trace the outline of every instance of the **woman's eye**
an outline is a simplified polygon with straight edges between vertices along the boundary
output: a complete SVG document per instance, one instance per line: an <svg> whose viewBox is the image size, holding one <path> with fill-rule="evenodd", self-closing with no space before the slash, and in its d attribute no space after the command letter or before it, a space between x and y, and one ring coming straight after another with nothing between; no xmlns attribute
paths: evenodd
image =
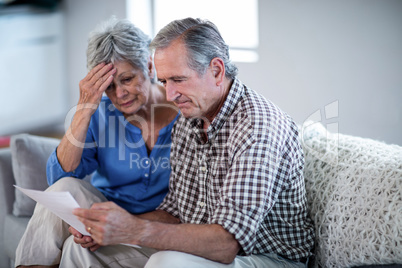
<svg viewBox="0 0 402 268"><path fill-rule="evenodd" d="M122 79L122 83L127 83L131 82L132 78L133 77L130 77Z"/></svg>
<svg viewBox="0 0 402 268"><path fill-rule="evenodd" d="M111 91L113 89L114 85L112 84L110 84L106 89L106 91Z"/></svg>

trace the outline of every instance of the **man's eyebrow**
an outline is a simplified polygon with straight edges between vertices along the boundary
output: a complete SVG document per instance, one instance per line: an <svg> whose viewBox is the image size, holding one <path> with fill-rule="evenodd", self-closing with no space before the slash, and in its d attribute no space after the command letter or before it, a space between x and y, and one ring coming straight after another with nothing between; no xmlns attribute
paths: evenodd
<svg viewBox="0 0 402 268"><path fill-rule="evenodd" d="M158 78L159 81L171 80L186 79L188 78L185 76L181 76L177 75L179 76L173 76L166 78L168 79L162 78Z"/></svg>

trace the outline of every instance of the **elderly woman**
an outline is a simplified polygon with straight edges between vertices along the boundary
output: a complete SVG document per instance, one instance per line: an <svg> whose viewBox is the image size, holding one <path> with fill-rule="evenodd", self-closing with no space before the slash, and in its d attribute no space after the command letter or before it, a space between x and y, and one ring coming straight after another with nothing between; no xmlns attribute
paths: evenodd
<svg viewBox="0 0 402 268"><path fill-rule="evenodd" d="M172 127L178 116L178 111L166 101L165 90L159 85L154 83L154 65L148 48L150 40L142 31L126 20L110 19L90 34L87 52L88 74L79 84L80 94L76 112L68 129L60 144L49 158L47 166L47 179L50 186L47 191L70 191L81 206L89 208L93 203L111 201L133 214L139 215L153 210L160 204L167 192L170 172L169 157L171 140L170 135ZM38 204L33 216L24 235L17 248L15 265L20 267L32 265L49 266L57 266L60 261L64 241L73 233L75 242L92 251L101 248L91 238L80 233ZM93 173L90 183L82 179Z"/></svg>

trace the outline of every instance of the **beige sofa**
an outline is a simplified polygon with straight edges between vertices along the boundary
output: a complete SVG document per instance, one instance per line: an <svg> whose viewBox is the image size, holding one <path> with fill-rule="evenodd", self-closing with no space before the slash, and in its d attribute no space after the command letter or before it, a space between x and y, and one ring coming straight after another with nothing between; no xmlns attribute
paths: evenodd
<svg viewBox="0 0 402 268"><path fill-rule="evenodd" d="M316 240L315 257L309 265L313 267L351 267L360 266L398 268L402 268L402 147L382 143L377 141L328 132L320 123L307 122L301 129L300 133L306 160L305 172L307 196L310 208L310 213L315 223L316 231ZM25 188L44 190L47 186L45 172L46 160L57 145L59 140L23 134L12 136L10 148L0 149L0 197L1 201L0 214L0 267L12 267L18 242L32 213L35 203L14 188L13 183Z"/></svg>

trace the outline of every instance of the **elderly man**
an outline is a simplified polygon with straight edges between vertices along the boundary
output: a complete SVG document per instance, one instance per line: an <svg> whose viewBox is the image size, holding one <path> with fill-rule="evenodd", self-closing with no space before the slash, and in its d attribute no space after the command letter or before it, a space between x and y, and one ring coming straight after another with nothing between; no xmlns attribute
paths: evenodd
<svg viewBox="0 0 402 268"><path fill-rule="evenodd" d="M272 103L246 86L236 77L237 69L229 60L228 48L214 24L198 19L187 18L182 20L173 21L160 31L150 45L155 51L154 59L158 80L165 86L167 99L175 103L182 113L172 131L170 191L156 211L139 216L131 215L110 202L97 204L91 209L79 209L74 212L91 232L94 240L101 245L136 244L143 248L136 249L121 245L101 248L88 258L89 262L114 263L124 259L134 267L192 267L306 267L314 242L314 232L312 223L307 214L305 190L303 174L304 157L298 139L297 126L289 116ZM67 258L79 259L80 249L72 243L66 243ZM147 255L139 252L149 249L156 250ZM111 262L110 251L114 256Z"/></svg>

